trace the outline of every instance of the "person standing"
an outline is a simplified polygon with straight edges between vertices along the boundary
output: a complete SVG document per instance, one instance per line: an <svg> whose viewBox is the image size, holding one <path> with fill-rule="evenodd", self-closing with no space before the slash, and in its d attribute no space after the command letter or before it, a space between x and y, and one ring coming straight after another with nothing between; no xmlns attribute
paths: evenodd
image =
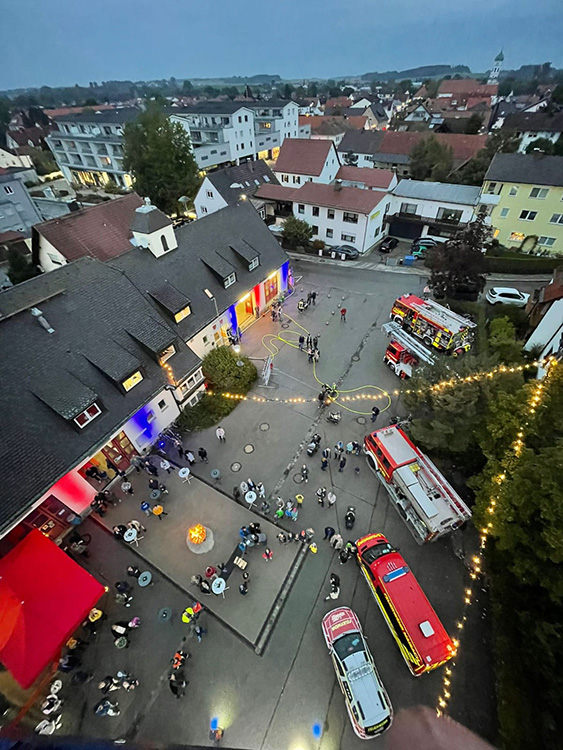
<svg viewBox="0 0 563 750"><path fill-rule="evenodd" d="M186 691L187 683L185 676L182 670L176 671L176 670L172 672L169 678L169 687L174 696L178 699L184 696Z"/></svg>
<svg viewBox="0 0 563 750"><path fill-rule="evenodd" d="M340 579L338 575L334 573L331 573L330 578L330 591L328 596L326 596L324 600L327 601L330 599L334 600L338 599L340 592Z"/></svg>
<svg viewBox="0 0 563 750"><path fill-rule="evenodd" d="M236 485L233 489L233 497L235 501L239 502L241 498L241 492L239 487L237 486Z"/></svg>
<svg viewBox="0 0 563 750"><path fill-rule="evenodd" d="M130 464L134 467L136 472L140 473L143 463L141 457L137 455L133 455L130 461Z"/></svg>
<svg viewBox="0 0 563 750"><path fill-rule="evenodd" d="M311 346L307 349L308 361L310 364L313 360L313 357L314 351Z"/></svg>
<svg viewBox="0 0 563 750"><path fill-rule="evenodd" d="M314 306L315 304L316 306L316 301L317 293L316 291L312 291L311 294L311 300Z"/></svg>
<svg viewBox="0 0 563 750"><path fill-rule="evenodd" d="M162 459L159 466L169 474L171 474L171 471L175 471L175 467L173 467L167 459Z"/></svg>
<svg viewBox="0 0 563 750"><path fill-rule="evenodd" d="M324 503L327 492L326 488L324 487L319 487L316 492L318 502L320 506L324 508Z"/></svg>
<svg viewBox="0 0 563 750"><path fill-rule="evenodd" d="M373 405L371 412L371 421L373 424L376 420L380 412L380 410L377 406Z"/></svg>
<svg viewBox="0 0 563 750"><path fill-rule="evenodd" d="M311 348L312 346L312 338L310 334L308 334L306 340L306 345L307 349Z"/></svg>
<svg viewBox="0 0 563 750"><path fill-rule="evenodd" d="M143 501L140 506L141 511L144 512L147 517L150 517L151 513L152 513L150 503L147 501Z"/></svg>
<svg viewBox="0 0 563 750"><path fill-rule="evenodd" d="M346 322L346 318L347 310L344 306L342 309L341 307L340 315L341 321Z"/></svg>
<svg viewBox="0 0 563 750"><path fill-rule="evenodd" d="M199 643L201 643L203 636L207 633L207 629L206 629L199 625L195 622L194 621L191 625L192 630L194 634L195 634L197 638Z"/></svg>
<svg viewBox="0 0 563 750"><path fill-rule="evenodd" d="M341 566L342 565L347 563L349 559L350 555L349 550L345 547L340 550L339 557Z"/></svg>
<svg viewBox="0 0 563 750"><path fill-rule="evenodd" d="M335 529L331 526L327 526L324 530L324 535L323 539L326 540L331 540L335 533Z"/></svg>
<svg viewBox="0 0 563 750"><path fill-rule="evenodd" d="M300 335L299 338L299 350L302 351L303 351L305 342L305 337L302 335Z"/></svg>
<svg viewBox="0 0 563 750"><path fill-rule="evenodd" d="M107 459L106 460L107 469L113 471L115 475L115 477L114 478L118 476L122 477L125 476L125 472L118 468L111 460Z"/></svg>
<svg viewBox="0 0 563 750"><path fill-rule="evenodd" d="M335 504L336 500L336 495L333 490L330 490L327 495L327 499L328 507L330 508Z"/></svg>
<svg viewBox="0 0 563 750"><path fill-rule="evenodd" d="M198 454L202 462L208 463L208 457L207 452L203 447L199 447Z"/></svg>
<svg viewBox="0 0 563 750"><path fill-rule="evenodd" d="M321 470L325 471L327 469L328 465L328 459L323 457L321 460Z"/></svg>
<svg viewBox="0 0 563 750"><path fill-rule="evenodd" d="M239 586L239 593L244 596L246 596L248 592L248 586L246 582L242 582Z"/></svg>
<svg viewBox="0 0 563 750"><path fill-rule="evenodd" d="M325 447L322 452L322 456L327 459L330 459L331 455L331 451L329 447Z"/></svg>
<svg viewBox="0 0 563 750"><path fill-rule="evenodd" d="M152 476L158 476L158 471L156 467L152 465L149 459L147 458L144 462L144 466L147 472L148 473Z"/></svg>
<svg viewBox="0 0 563 750"><path fill-rule="evenodd" d="M132 486L130 482L126 480L124 481L123 481L121 485L121 489L124 494L128 494L132 495L134 494Z"/></svg>
<svg viewBox="0 0 563 750"><path fill-rule="evenodd" d="M343 456L340 461L339 464L339 473L342 473L346 465L347 461L347 460L345 456Z"/></svg>
<svg viewBox="0 0 563 750"><path fill-rule="evenodd" d="M159 504L155 504L152 508L152 513L160 520L162 520L162 516L164 515L168 515L168 513L164 511L164 510L163 506Z"/></svg>
<svg viewBox="0 0 563 750"><path fill-rule="evenodd" d="M226 434L224 429L220 426L218 426L216 430L216 435L219 441L221 442L225 442L226 440Z"/></svg>
<svg viewBox="0 0 563 750"><path fill-rule="evenodd" d="M273 553L269 548L265 548L264 552L262 556L267 562L271 561L273 558Z"/></svg>
<svg viewBox="0 0 563 750"><path fill-rule="evenodd" d="M189 464L192 465L195 463L195 457L192 451L190 450L189 450L185 452L185 456Z"/></svg>
<svg viewBox="0 0 563 750"><path fill-rule="evenodd" d="M316 350L318 347L318 335L316 336L314 336L312 340L312 346L313 350Z"/></svg>

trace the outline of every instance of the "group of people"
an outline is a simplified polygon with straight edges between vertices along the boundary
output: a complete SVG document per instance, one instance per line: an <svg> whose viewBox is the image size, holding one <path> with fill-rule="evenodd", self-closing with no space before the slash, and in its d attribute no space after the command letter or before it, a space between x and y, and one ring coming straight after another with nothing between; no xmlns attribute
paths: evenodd
<svg viewBox="0 0 563 750"><path fill-rule="evenodd" d="M307 336L303 335L299 335L298 344L299 351L305 351L307 354L309 363L318 362L320 358L320 350L318 346L318 335L312 336L308 333Z"/></svg>
<svg viewBox="0 0 563 750"><path fill-rule="evenodd" d="M270 310L272 322L277 322L275 321L282 322L283 305L281 301L277 301L272 304Z"/></svg>

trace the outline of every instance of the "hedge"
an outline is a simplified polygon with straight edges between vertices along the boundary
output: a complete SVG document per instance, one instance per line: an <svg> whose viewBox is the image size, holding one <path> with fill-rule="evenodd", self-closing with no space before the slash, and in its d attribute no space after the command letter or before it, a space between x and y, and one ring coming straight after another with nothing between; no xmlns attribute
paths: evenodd
<svg viewBox="0 0 563 750"><path fill-rule="evenodd" d="M526 274L547 274L551 273L558 267L563 265L563 258L537 257L528 256L512 257L505 257L492 256L486 255L485 260L487 273Z"/></svg>

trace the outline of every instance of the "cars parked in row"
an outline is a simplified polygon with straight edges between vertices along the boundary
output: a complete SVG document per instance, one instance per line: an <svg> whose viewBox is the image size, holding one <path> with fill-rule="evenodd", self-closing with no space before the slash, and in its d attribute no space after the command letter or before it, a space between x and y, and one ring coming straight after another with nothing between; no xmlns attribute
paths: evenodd
<svg viewBox="0 0 563 750"><path fill-rule="evenodd" d="M337 246L325 246L320 252L323 257L332 257L333 252L336 259L343 260L356 260L359 256L359 252L354 246L344 244ZM310 247L307 252L318 255L320 250Z"/></svg>

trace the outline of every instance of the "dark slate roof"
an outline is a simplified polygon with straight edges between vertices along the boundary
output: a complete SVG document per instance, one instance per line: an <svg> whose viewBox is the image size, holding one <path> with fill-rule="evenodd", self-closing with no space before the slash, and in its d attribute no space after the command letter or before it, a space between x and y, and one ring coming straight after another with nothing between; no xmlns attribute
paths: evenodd
<svg viewBox="0 0 563 750"><path fill-rule="evenodd" d="M503 129L510 130L515 130L519 132L563 132L563 112L555 112L551 113L541 112L516 112L518 113L508 114L503 124Z"/></svg>
<svg viewBox="0 0 563 750"><path fill-rule="evenodd" d="M338 147L338 152L343 153L350 151L361 154L377 154L385 133L381 131L352 130L345 133L344 137Z"/></svg>
<svg viewBox="0 0 563 750"><path fill-rule="evenodd" d="M133 355L120 345L109 339L105 339L100 341L94 351L86 354L87 359L114 382L118 382L129 376L141 367L140 359Z"/></svg>
<svg viewBox="0 0 563 750"><path fill-rule="evenodd" d="M184 309L190 302L189 298L183 293L178 290L174 285L167 281L164 282L155 287L148 290L151 296L166 309L174 315Z"/></svg>
<svg viewBox="0 0 563 750"><path fill-rule="evenodd" d="M75 122L91 124L122 124L135 120L141 113L140 109L132 107L128 107L113 109L96 110L94 105L90 110L85 110L81 112L70 113L56 116L52 118L55 122Z"/></svg>
<svg viewBox="0 0 563 750"><path fill-rule="evenodd" d="M256 100L258 101L243 102L244 106L246 106L252 109L282 109L289 104L295 104L299 106L297 102L293 100Z"/></svg>
<svg viewBox="0 0 563 750"><path fill-rule="evenodd" d="M122 424L168 384L166 373L126 331L138 326L147 331L165 332L168 345L174 340L179 352L168 361L178 380L193 372L200 364L199 358L183 343L176 328L169 326L148 300L123 273L94 259L82 258L59 269L22 283L0 293L0 358L2 362L2 387L0 391L0 457L3 489L0 504L0 531L22 517L53 484L107 441ZM125 395L91 360L99 362L106 371L115 365L115 375L127 363L140 362L145 378ZM82 430L75 429L68 421L93 402L92 395L104 412ZM50 335L30 313L29 307L38 306L55 332ZM107 360L119 351L119 363Z"/></svg>
<svg viewBox="0 0 563 750"><path fill-rule="evenodd" d="M152 233L172 224L171 220L159 209L155 206L150 204L146 205L144 204L135 210L131 224L131 231L146 234Z"/></svg>
<svg viewBox="0 0 563 750"><path fill-rule="evenodd" d="M228 204L238 203L242 192L250 198L262 184L267 183L279 185L278 180L266 162L262 160L244 162L237 166L232 166L207 173L206 177Z"/></svg>
<svg viewBox="0 0 563 750"><path fill-rule="evenodd" d="M130 336L151 352L155 354L162 351L170 345L175 340L175 332L166 326L153 319L144 320L138 318L136 321L125 321L125 329Z"/></svg>
<svg viewBox="0 0 563 750"><path fill-rule="evenodd" d="M193 114L201 114L232 115L243 107L247 107L251 103L244 101L233 101L229 100L219 101L211 101L205 100L193 104L181 107L168 108L165 110L167 114L172 115Z"/></svg>
<svg viewBox="0 0 563 750"><path fill-rule="evenodd" d="M132 279L137 288L149 290L154 287L156 278L171 279L175 287L190 299L192 312L178 324L173 324L174 329L186 341L216 317L214 302L203 292L207 288L214 295L219 311L223 312L287 261L287 256L253 207L247 201L224 208L197 221L175 228L178 248L156 259L147 249L136 248L112 262L112 266L119 269ZM259 266L248 272L248 264L232 247L241 248L246 243L256 250L254 256L259 255ZM226 289L219 277L223 272L236 272L236 282ZM157 303L151 301L156 308Z"/></svg>
<svg viewBox="0 0 563 750"><path fill-rule="evenodd" d="M485 180L550 186L563 186L563 156L555 156L539 154L503 153L497 153L494 157L485 176Z"/></svg>

